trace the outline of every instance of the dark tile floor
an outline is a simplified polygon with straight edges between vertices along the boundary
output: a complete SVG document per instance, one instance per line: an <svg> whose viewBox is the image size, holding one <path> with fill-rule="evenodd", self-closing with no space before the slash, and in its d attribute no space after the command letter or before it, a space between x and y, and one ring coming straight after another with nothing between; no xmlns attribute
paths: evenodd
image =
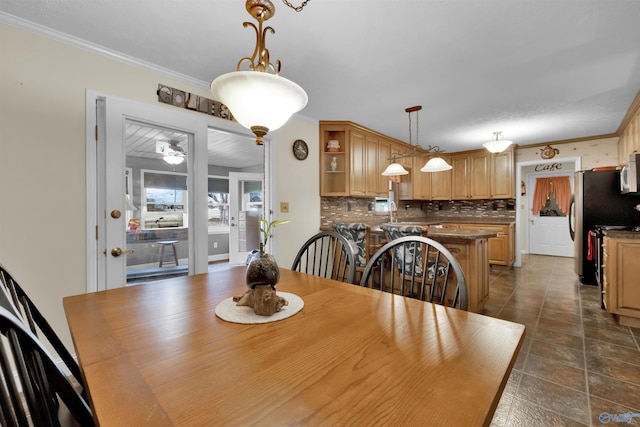
<svg viewBox="0 0 640 427"><path fill-rule="evenodd" d="M483 314L520 323L526 325L526 338L493 419L492 426L581 426L625 425L640 426L640 329L620 326L612 315L600 309L598 287L581 285L573 269L573 258L531 255L523 257L523 267L507 270L491 269L490 295Z"/></svg>

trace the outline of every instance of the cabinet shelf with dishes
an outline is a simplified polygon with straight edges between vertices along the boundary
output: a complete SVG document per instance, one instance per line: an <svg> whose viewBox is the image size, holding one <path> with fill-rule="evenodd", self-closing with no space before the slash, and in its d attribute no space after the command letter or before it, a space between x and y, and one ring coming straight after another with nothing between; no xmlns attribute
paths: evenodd
<svg viewBox="0 0 640 427"><path fill-rule="evenodd" d="M348 184L349 180L349 170L348 172L349 161L347 152L348 148L347 142L348 134L348 128L340 124L336 125L320 125L320 147L321 151L320 160L320 169L321 173L320 186L320 194L327 196L344 196L349 194Z"/></svg>

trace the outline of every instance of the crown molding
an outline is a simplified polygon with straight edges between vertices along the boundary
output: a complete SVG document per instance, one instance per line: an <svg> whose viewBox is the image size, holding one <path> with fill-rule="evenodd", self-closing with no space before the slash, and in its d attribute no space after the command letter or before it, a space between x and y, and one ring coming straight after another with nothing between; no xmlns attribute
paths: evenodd
<svg viewBox="0 0 640 427"><path fill-rule="evenodd" d="M60 42L70 46L103 56L117 61L171 78L194 86L208 89L211 82L206 82L178 72L124 54L67 34L0 11L0 23L8 25L37 35L46 38Z"/></svg>
<svg viewBox="0 0 640 427"><path fill-rule="evenodd" d="M616 132L617 136L622 136L626 128L633 118L637 115L640 110L640 90L636 96L629 108L625 116L619 126Z"/></svg>

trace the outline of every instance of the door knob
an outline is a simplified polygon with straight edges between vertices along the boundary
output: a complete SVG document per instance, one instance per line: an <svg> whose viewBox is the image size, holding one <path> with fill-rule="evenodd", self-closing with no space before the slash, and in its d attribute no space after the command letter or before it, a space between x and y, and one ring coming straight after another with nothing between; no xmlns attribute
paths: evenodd
<svg viewBox="0 0 640 427"><path fill-rule="evenodd" d="M110 214L112 218L117 219L121 217L121 212L118 210L112 210Z"/></svg>
<svg viewBox="0 0 640 427"><path fill-rule="evenodd" d="M115 257L117 257L123 254L127 254L127 253L131 254L135 253L133 249L122 250L120 247L116 247L111 250L111 255Z"/></svg>

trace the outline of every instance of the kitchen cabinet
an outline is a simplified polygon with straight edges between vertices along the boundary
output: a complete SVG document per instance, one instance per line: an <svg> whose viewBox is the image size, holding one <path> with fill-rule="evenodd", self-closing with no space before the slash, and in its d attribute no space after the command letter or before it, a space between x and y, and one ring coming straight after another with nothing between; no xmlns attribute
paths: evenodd
<svg viewBox="0 0 640 427"><path fill-rule="evenodd" d="M603 299L606 310L617 315L620 324L635 327L640 327L640 283L639 279L640 275L640 240L636 234L635 238L604 237L604 272Z"/></svg>
<svg viewBox="0 0 640 427"><path fill-rule="evenodd" d="M398 200L414 200L413 187L413 177L415 169L413 167L413 159L410 157L395 159L395 161L404 167L410 174L400 176L400 181L398 185ZM400 156L403 152L406 153L407 149L406 144L400 144L392 142L389 142L389 157L393 159L395 154ZM385 168L391 161L384 165Z"/></svg>
<svg viewBox="0 0 640 427"><path fill-rule="evenodd" d="M390 162L392 147L399 152L408 150L409 146L401 141L392 139L354 123L346 121L320 121L320 196L387 197L389 189L389 178L381 175ZM405 185L399 188L405 193L405 199L411 199L411 186L410 175L404 178ZM329 148L329 141L338 141L332 144ZM402 160L404 164L409 164L406 160ZM337 152L335 145L340 145Z"/></svg>
<svg viewBox="0 0 640 427"><path fill-rule="evenodd" d="M469 157L466 155L456 155L451 158L452 169L451 174L452 183L451 186L451 198L454 200L465 200L470 198L469 185L470 172L469 169Z"/></svg>
<svg viewBox="0 0 640 427"><path fill-rule="evenodd" d="M468 311L478 313L482 313L485 302L489 295L489 264L487 247L488 243L487 237L480 237L471 239L462 237L448 236L437 236L437 229L433 230L429 228L426 235L437 241L447 248L459 263L464 273L467 282L468 300Z"/></svg>
<svg viewBox="0 0 640 427"><path fill-rule="evenodd" d="M507 267L511 267L515 260L515 230L513 222L512 224L459 224L459 229L474 230L481 230L494 231L498 233L497 237L488 238L488 251L489 263L492 265L498 265Z"/></svg>
<svg viewBox="0 0 640 427"><path fill-rule="evenodd" d="M349 156L347 152L349 132L348 127L342 124L329 123L325 125L321 124L320 129L320 196L345 196L349 195ZM329 148L329 141L337 141L339 147L335 148Z"/></svg>
<svg viewBox="0 0 640 427"><path fill-rule="evenodd" d="M490 172L489 171L490 183L490 198L495 199L502 199L515 198L515 177L514 172L515 168L514 159L514 148L512 147L500 153L495 153L491 155Z"/></svg>
<svg viewBox="0 0 640 427"><path fill-rule="evenodd" d="M481 199L491 199L490 182L491 155L485 150L480 150L460 155L454 155L451 160L452 168L452 200L458 200Z"/></svg>
<svg viewBox="0 0 640 427"><path fill-rule="evenodd" d="M431 200L431 195L432 173L421 172L420 169L424 166L431 156L420 156L412 158L414 174L413 172L412 184L413 186L412 191L414 200Z"/></svg>
<svg viewBox="0 0 640 427"><path fill-rule="evenodd" d="M452 170L437 172L430 172L431 176L431 200L451 200L452 190ZM447 163L451 164L451 156L441 156Z"/></svg>

